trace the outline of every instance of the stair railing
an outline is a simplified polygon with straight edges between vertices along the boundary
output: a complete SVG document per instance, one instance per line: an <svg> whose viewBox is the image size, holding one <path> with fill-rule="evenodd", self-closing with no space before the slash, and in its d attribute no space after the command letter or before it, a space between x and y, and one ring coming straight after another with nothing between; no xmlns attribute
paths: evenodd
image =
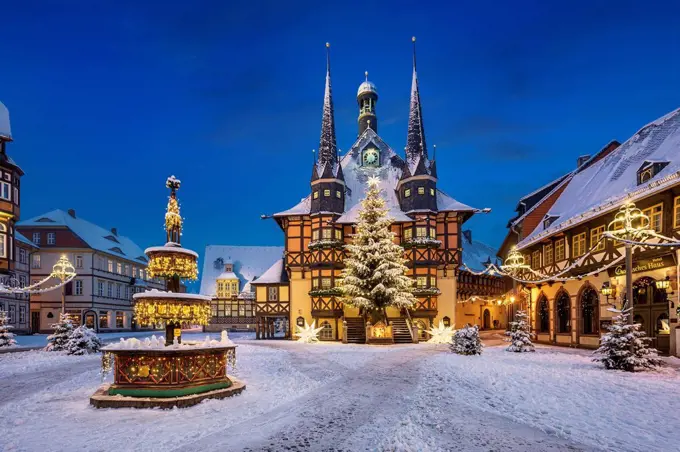
<svg viewBox="0 0 680 452"><path fill-rule="evenodd" d="M408 308L403 308L406 313L406 320L409 332L413 343L418 343L418 337L417 326L415 326L410 315ZM414 330L415 327L415 332Z"/></svg>

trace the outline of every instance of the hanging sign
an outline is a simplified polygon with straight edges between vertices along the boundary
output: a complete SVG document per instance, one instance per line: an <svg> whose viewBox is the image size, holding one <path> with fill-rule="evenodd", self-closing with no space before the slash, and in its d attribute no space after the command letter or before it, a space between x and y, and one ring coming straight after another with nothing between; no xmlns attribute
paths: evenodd
<svg viewBox="0 0 680 452"><path fill-rule="evenodd" d="M663 256L640 260L634 262L633 265L632 273L637 273L651 271L657 269L676 266L675 265L674 259L672 254L668 254ZM608 271L610 277L623 276L626 274L626 268L624 264L609 268Z"/></svg>

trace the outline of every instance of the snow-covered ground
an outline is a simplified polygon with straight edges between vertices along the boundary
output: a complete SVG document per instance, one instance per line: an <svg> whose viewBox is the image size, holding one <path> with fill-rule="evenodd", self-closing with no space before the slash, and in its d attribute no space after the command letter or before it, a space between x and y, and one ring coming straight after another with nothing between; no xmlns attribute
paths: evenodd
<svg viewBox="0 0 680 452"><path fill-rule="evenodd" d="M518 354L505 352L502 347L488 347L482 356L465 357L449 354L447 347L424 344L383 347L331 343L309 345L286 341L252 341L237 338L238 369L233 373L248 384L245 393L231 399L206 401L195 407L179 410L93 409L87 400L100 384L100 356L73 357L39 351L0 354L0 451L99 451L214 450L244 451L315 450L357 451L370 450L419 451L457 450L550 451L584 450L651 451L680 450L680 410L673 406L680 388L680 376L672 367L656 373L631 374L601 369L585 351L576 353L540 346L535 353Z"/></svg>

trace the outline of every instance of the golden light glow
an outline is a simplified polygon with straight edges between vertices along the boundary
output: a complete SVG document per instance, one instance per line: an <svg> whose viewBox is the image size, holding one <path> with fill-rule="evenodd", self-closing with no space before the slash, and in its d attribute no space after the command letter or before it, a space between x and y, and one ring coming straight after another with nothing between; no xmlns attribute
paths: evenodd
<svg viewBox="0 0 680 452"><path fill-rule="evenodd" d="M165 223L166 231L170 231L171 229L176 228L181 232L182 226L182 219L180 215L180 210L178 202L176 198L171 196L169 199L167 207L167 211L165 215Z"/></svg>
<svg viewBox="0 0 680 452"><path fill-rule="evenodd" d="M58 279L62 281L72 278L76 276L76 272L74 267L65 255L61 255L59 259L52 269L50 276Z"/></svg>
<svg viewBox="0 0 680 452"><path fill-rule="evenodd" d="M188 323L194 325L204 325L208 324L211 316L211 310L209 302L195 302L188 304L183 301L143 299L137 299L133 307L136 320L143 325L152 325L169 322Z"/></svg>
<svg viewBox="0 0 680 452"><path fill-rule="evenodd" d="M634 203L627 201L619 210L616 214L613 221L608 224L608 233L618 238L631 239L646 235L650 235L654 232L650 227L650 222L649 217L642 213L640 209L636 208Z"/></svg>
<svg viewBox="0 0 680 452"><path fill-rule="evenodd" d="M519 252L515 246L513 246L508 255L505 261L504 265L500 265L501 269L507 272L519 272L527 270L530 270L530 266L525 263L524 256Z"/></svg>
<svg viewBox="0 0 680 452"><path fill-rule="evenodd" d="M149 261L147 271L151 277L171 278L175 276L186 279L192 280L196 280L198 276L197 258L191 255L180 253L174 253L167 251L149 253Z"/></svg>

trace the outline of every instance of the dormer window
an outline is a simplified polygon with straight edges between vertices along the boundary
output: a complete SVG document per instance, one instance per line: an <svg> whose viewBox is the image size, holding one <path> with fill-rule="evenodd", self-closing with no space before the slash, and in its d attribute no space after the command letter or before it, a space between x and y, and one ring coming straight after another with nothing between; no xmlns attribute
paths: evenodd
<svg viewBox="0 0 680 452"><path fill-rule="evenodd" d="M558 217L557 215L547 215L544 217L543 224L543 228L545 229L549 228Z"/></svg>
<svg viewBox="0 0 680 452"><path fill-rule="evenodd" d="M658 174L664 168L669 164L669 162L663 161L645 161L637 171L637 184L640 185L648 182Z"/></svg>

